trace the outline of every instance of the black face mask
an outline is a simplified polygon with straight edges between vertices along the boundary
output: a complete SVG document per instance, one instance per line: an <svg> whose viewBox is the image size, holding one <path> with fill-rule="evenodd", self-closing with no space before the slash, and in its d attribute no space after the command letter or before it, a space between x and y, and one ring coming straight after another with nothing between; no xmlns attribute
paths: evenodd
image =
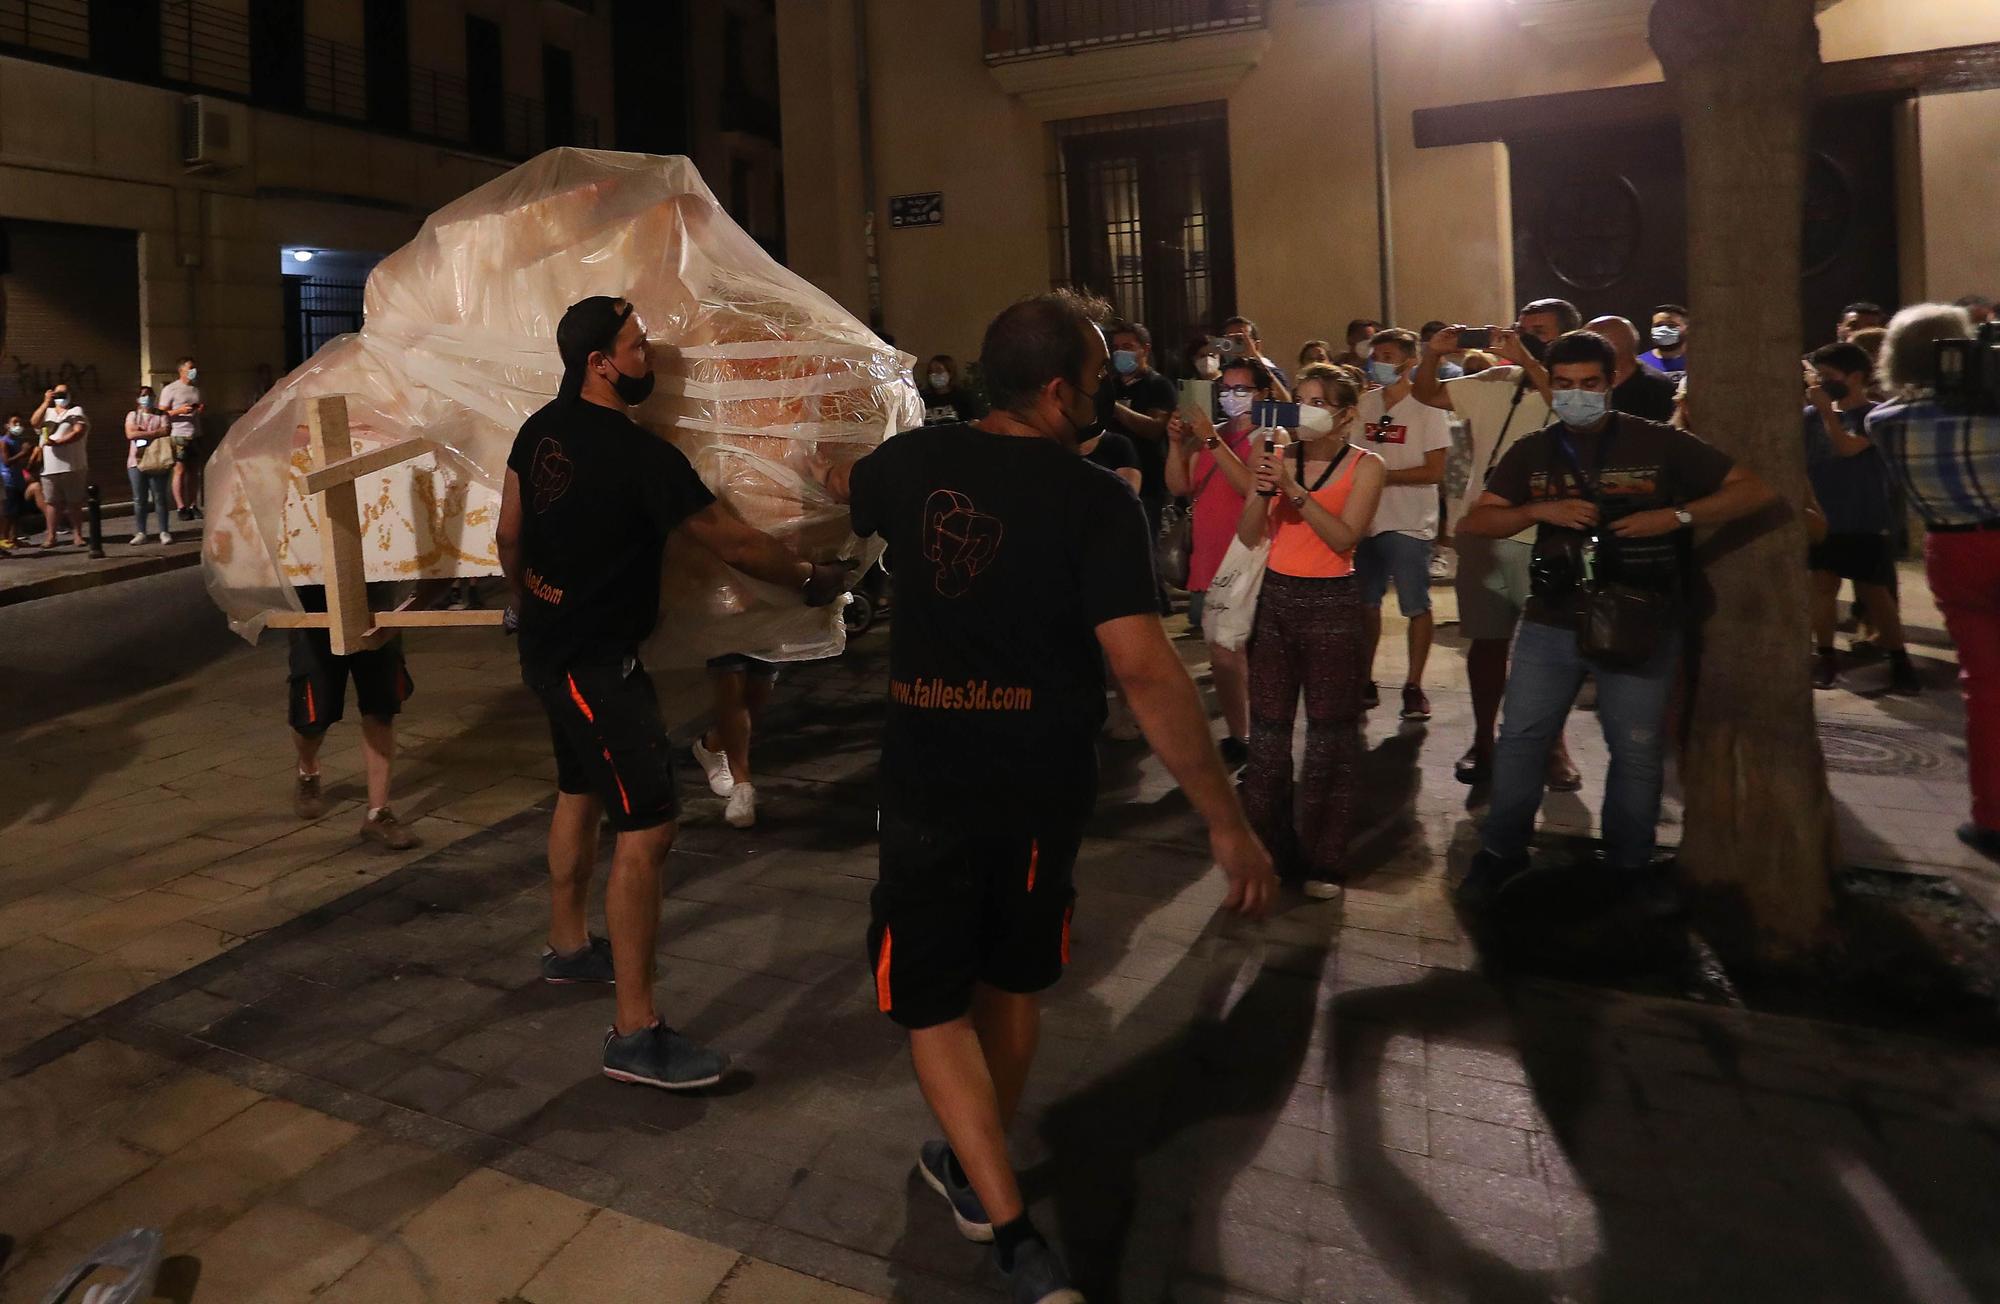
<svg viewBox="0 0 2000 1304"><path fill-rule="evenodd" d="M1838 380L1828 380L1823 382L1821 387L1831 400L1837 403L1845 400L1852 393L1849 387L1845 382Z"/></svg>
<svg viewBox="0 0 2000 1304"><path fill-rule="evenodd" d="M614 362L611 383L620 401L630 408L644 403L653 391L656 379L655 373L650 370L640 376L634 377L622 372Z"/></svg>
<svg viewBox="0 0 2000 1304"><path fill-rule="evenodd" d="M1065 420L1069 421L1075 433L1075 441L1080 448L1101 436L1104 432L1103 423L1095 418L1096 404L1096 395L1085 395L1079 388L1076 393L1091 403L1092 419L1080 424L1072 418L1067 410L1064 411Z"/></svg>

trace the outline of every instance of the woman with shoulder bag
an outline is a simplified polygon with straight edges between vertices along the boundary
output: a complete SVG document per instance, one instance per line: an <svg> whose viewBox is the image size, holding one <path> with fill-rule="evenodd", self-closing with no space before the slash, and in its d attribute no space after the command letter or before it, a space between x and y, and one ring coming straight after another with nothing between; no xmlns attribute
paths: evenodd
<svg viewBox="0 0 2000 1304"><path fill-rule="evenodd" d="M1316 363L1301 370L1294 385L1302 419L1289 446L1278 446L1260 431L1254 464L1256 489L1242 508L1236 535L1247 547L1268 539L1270 547L1248 649L1251 734L1243 801L1253 826L1277 859L1281 874L1318 900L1338 897L1344 877L1362 745L1360 733L1365 623L1352 554L1371 524L1387 474L1381 458L1348 442L1358 428L1359 385L1351 370ZM1301 693L1308 718L1303 768L1293 781L1293 730Z"/></svg>
<svg viewBox="0 0 2000 1304"><path fill-rule="evenodd" d="M1189 595L1188 620L1192 629L1202 629L1208 590L1235 532L1254 478L1249 463L1253 404L1271 397L1271 375L1262 362L1247 358L1233 360L1219 372L1215 385L1224 423L1218 430L1203 413L1176 412L1170 420L1166 479L1169 494L1190 499ZM1226 765L1233 771L1246 764L1249 754L1248 660L1243 648L1228 649L1210 639L1208 649L1216 694L1228 732L1219 749Z"/></svg>
<svg viewBox="0 0 2000 1304"><path fill-rule="evenodd" d="M134 533L129 542L133 547L147 542L148 497L158 506L159 527L158 542L164 545L172 542L169 513L172 473L176 462L167 415L158 411L154 391L149 384L139 388L134 408L125 417L125 435L128 441L127 467L134 512Z"/></svg>

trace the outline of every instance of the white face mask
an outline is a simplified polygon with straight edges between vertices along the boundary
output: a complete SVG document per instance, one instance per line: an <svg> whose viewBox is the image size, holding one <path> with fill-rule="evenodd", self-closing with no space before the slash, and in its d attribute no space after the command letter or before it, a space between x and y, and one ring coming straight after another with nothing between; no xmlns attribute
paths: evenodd
<svg viewBox="0 0 2000 1304"><path fill-rule="evenodd" d="M940 371L931 371L928 376L929 383L932 389L941 392L949 388L950 378L948 373Z"/></svg>
<svg viewBox="0 0 2000 1304"><path fill-rule="evenodd" d="M188 383L194 383L198 378L198 369L192 366L188 369L186 379Z"/></svg>
<svg viewBox="0 0 2000 1304"><path fill-rule="evenodd" d="M1312 441L1332 433L1335 425L1332 409L1303 404L1300 408L1300 422L1295 432L1302 441Z"/></svg>
<svg viewBox="0 0 2000 1304"><path fill-rule="evenodd" d="M1213 380L1220 375L1220 364L1218 359L1208 354L1197 358L1195 365L1196 375L1203 379Z"/></svg>
<svg viewBox="0 0 2000 1304"><path fill-rule="evenodd" d="M1225 393L1219 396L1218 402L1223 413L1232 420L1240 418L1248 414L1254 401L1254 394Z"/></svg>

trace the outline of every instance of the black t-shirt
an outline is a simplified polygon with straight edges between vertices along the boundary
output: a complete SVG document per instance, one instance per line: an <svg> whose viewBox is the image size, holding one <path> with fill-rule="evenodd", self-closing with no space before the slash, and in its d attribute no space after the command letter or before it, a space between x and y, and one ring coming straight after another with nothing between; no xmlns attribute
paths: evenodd
<svg viewBox="0 0 2000 1304"><path fill-rule="evenodd" d="M1114 473L1127 468L1135 468L1141 466L1132 439L1120 433L1107 430L1099 438L1090 452L1085 455L1085 460Z"/></svg>
<svg viewBox="0 0 2000 1304"><path fill-rule="evenodd" d="M925 387L921 391L925 408L924 425L949 424L976 419L980 414L972 397L962 389L955 388L941 392Z"/></svg>
<svg viewBox="0 0 2000 1304"><path fill-rule="evenodd" d="M1095 802L1095 736L1105 716L1105 680L1096 627L1117 617L1158 612L1150 539L1141 506L1123 481L1049 440L998 435L962 425L926 428L896 436L854 466L851 495L854 531L888 541L897 585L888 718L882 754L883 809L940 825L1016 829L1046 820L1081 822Z"/></svg>
<svg viewBox="0 0 2000 1304"><path fill-rule="evenodd" d="M1734 463L1730 457L1693 435L1666 425L1615 414L1604 430L1594 435L1572 431L1559 422L1523 438L1507 451L1488 479L1485 488L1514 506L1559 499L1589 497L1564 451L1567 443L1588 482L1596 487L1601 509L1595 574L1603 580L1680 595L1686 568L1686 530L1642 540L1622 540L1606 527L1625 516L1656 509L1677 507L1717 492ZM1586 532L1543 524L1538 527L1533 552L1537 571L1580 577ZM1524 614L1539 623L1567 627L1574 623L1567 602L1546 593L1540 578Z"/></svg>
<svg viewBox="0 0 2000 1304"><path fill-rule="evenodd" d="M522 665L530 675L551 673L580 660L628 655L652 632L658 617L662 552L672 530L716 500L679 450L618 411L583 400L558 398L532 415L522 426L506 464L520 478L524 598L519 635Z"/></svg>
<svg viewBox="0 0 2000 1304"><path fill-rule="evenodd" d="M1098 418L1107 432L1119 432L1130 439L1137 453L1137 465L1142 473L1140 497L1148 506L1163 504L1167 496L1165 476L1166 439L1145 437L1129 430L1115 410L1120 401L1141 414L1171 413L1179 404L1178 389L1171 380L1154 370L1147 369L1128 377L1112 377L1101 386L1098 395Z"/></svg>
<svg viewBox="0 0 2000 1304"><path fill-rule="evenodd" d="M1653 422L1666 423L1674 417L1677 384L1661 372L1642 364L1627 380L1615 387L1612 393L1612 406L1615 411Z"/></svg>

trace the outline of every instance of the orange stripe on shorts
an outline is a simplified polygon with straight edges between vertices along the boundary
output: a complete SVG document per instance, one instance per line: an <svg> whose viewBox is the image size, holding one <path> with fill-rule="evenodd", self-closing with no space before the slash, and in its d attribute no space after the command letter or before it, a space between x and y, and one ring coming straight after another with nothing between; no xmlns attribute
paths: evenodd
<svg viewBox="0 0 2000 1304"><path fill-rule="evenodd" d="M306 701L306 707L309 724L316 722L317 718L315 698L310 680L305 683Z"/></svg>
<svg viewBox="0 0 2000 1304"><path fill-rule="evenodd" d="M885 926L876 964L876 985L879 1011L887 1013L892 1009L890 977L891 969L892 931Z"/></svg>
<svg viewBox="0 0 2000 1304"><path fill-rule="evenodd" d="M585 718L587 722L594 723L594 714L590 707L575 683L573 675L566 676L571 696L573 700Z"/></svg>
<svg viewBox="0 0 2000 1304"><path fill-rule="evenodd" d="M1071 920L1073 913L1073 905L1065 911L1062 928L1060 957L1063 965L1067 966L1070 961L1070 942Z"/></svg>
<svg viewBox="0 0 2000 1304"><path fill-rule="evenodd" d="M1039 854L1039 844L1037 840L1031 842L1031 854L1026 883L1026 890L1032 892L1035 885Z"/></svg>
<svg viewBox="0 0 2000 1304"><path fill-rule="evenodd" d="M619 794L620 801L625 814L632 814L628 796L616 769L610 753L607 747L602 753L610 770Z"/></svg>

